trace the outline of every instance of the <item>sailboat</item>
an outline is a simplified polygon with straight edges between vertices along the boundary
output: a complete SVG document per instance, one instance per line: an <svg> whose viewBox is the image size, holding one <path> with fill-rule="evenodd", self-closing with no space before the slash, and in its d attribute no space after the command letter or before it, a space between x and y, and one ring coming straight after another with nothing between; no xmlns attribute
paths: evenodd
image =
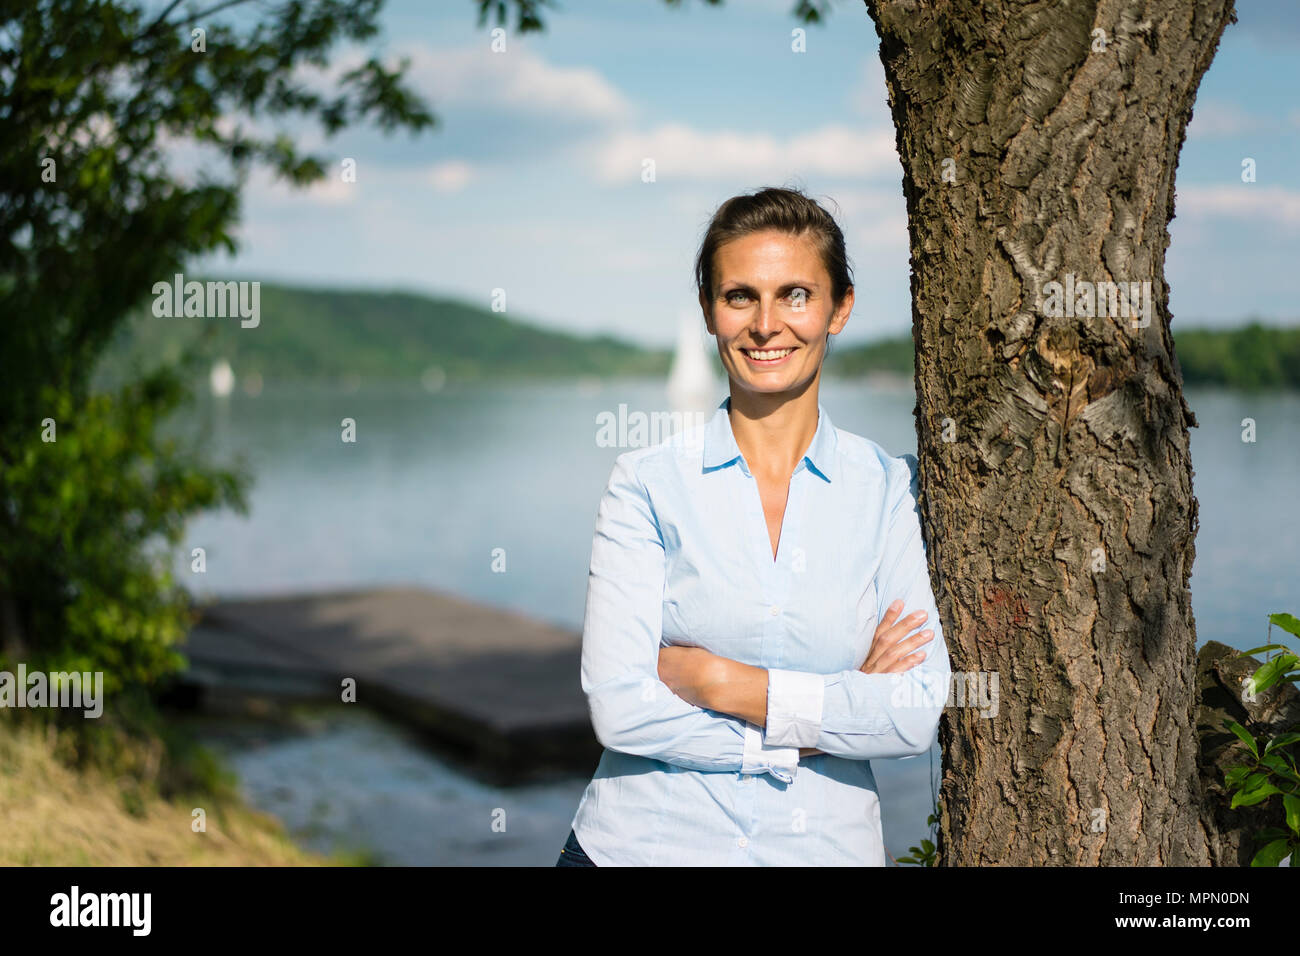
<svg viewBox="0 0 1300 956"><path fill-rule="evenodd" d="M721 399L722 391L714 373L709 354L704 345L703 320L698 310L685 309L679 314L677 342L667 383L667 393L674 412L691 413L712 411Z"/></svg>
<svg viewBox="0 0 1300 956"><path fill-rule="evenodd" d="M218 360L212 365L209 377L210 390L214 396L223 397L230 395L234 387L235 377L228 361L223 358Z"/></svg>

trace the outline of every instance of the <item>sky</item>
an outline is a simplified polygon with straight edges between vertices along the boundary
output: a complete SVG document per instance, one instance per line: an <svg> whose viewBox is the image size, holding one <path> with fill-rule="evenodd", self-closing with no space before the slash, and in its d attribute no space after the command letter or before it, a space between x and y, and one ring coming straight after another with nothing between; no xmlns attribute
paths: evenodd
<svg viewBox="0 0 1300 956"><path fill-rule="evenodd" d="M911 324L905 202L875 30L860 1L839 0L824 26L807 26L807 52L791 52L794 0L728 0L718 8L693 0L563 0L544 14L547 32L519 35L507 24L504 53L491 50L493 21L479 27L475 0L388 0L374 44L336 49L333 68L340 71L372 53L410 59L408 82L438 117L438 125L415 136L360 126L326 141L314 125L284 125L304 147L355 160L356 182L345 183L335 167L328 179L304 191L255 173L245 190L236 256L221 253L193 264L194 273L319 286L414 290L490 306L494 290L503 288L509 318L582 334L606 333L655 347L673 344L683 311L696 310L692 265L707 222L722 200L767 185L795 184L826 205L842 226L855 277L856 307L839 341L845 345L906 332ZM1293 291L1300 241L1300 1L1237 0L1239 23L1229 26L1201 85L1179 165L1166 268L1174 326L1233 326L1253 317L1270 324L1300 325ZM1242 160L1255 159L1256 182L1242 183ZM642 181L642 158L655 159L655 181Z"/></svg>

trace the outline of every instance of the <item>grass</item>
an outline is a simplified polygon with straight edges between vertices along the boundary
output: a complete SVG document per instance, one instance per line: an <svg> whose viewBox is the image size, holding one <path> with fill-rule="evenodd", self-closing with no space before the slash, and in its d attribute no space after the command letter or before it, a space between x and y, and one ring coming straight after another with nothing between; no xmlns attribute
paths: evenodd
<svg viewBox="0 0 1300 956"><path fill-rule="evenodd" d="M325 857L296 848L276 819L248 808L236 794L233 778L203 749L191 745L179 758L187 769L180 791L168 779L167 764L176 764L172 745L135 743L131 772L117 773L99 761L75 758L81 742L74 732L49 724L15 719L12 711L0 714L0 834L0 865L177 866L254 866L365 865L375 862L362 850ZM194 808L206 811L205 833L192 830Z"/></svg>

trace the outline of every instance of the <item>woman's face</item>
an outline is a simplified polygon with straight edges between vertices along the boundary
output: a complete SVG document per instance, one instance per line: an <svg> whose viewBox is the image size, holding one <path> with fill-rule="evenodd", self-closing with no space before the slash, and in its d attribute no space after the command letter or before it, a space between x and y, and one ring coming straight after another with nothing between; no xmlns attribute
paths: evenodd
<svg viewBox="0 0 1300 956"><path fill-rule="evenodd" d="M725 243L714 253L715 299L708 302L706 291L699 294L709 332L716 337L722 363L734 385L756 393L777 393L800 390L818 376L825 353L827 334L837 334L846 323L855 299L851 287L836 310L831 299L831 279L811 239L765 230Z"/></svg>

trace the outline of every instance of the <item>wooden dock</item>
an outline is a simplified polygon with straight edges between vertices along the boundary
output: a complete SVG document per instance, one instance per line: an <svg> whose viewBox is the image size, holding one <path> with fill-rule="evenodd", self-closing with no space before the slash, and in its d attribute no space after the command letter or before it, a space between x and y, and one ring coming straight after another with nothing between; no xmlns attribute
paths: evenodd
<svg viewBox="0 0 1300 956"><path fill-rule="evenodd" d="M190 662L184 681L204 693L237 693L264 697L313 700L373 708L419 732L440 752L495 783L518 783L565 773L592 773L600 753L580 684L581 636L520 615L440 593L411 589L380 589L222 602L208 605L183 650ZM345 678L356 680L356 704L341 703Z"/></svg>

